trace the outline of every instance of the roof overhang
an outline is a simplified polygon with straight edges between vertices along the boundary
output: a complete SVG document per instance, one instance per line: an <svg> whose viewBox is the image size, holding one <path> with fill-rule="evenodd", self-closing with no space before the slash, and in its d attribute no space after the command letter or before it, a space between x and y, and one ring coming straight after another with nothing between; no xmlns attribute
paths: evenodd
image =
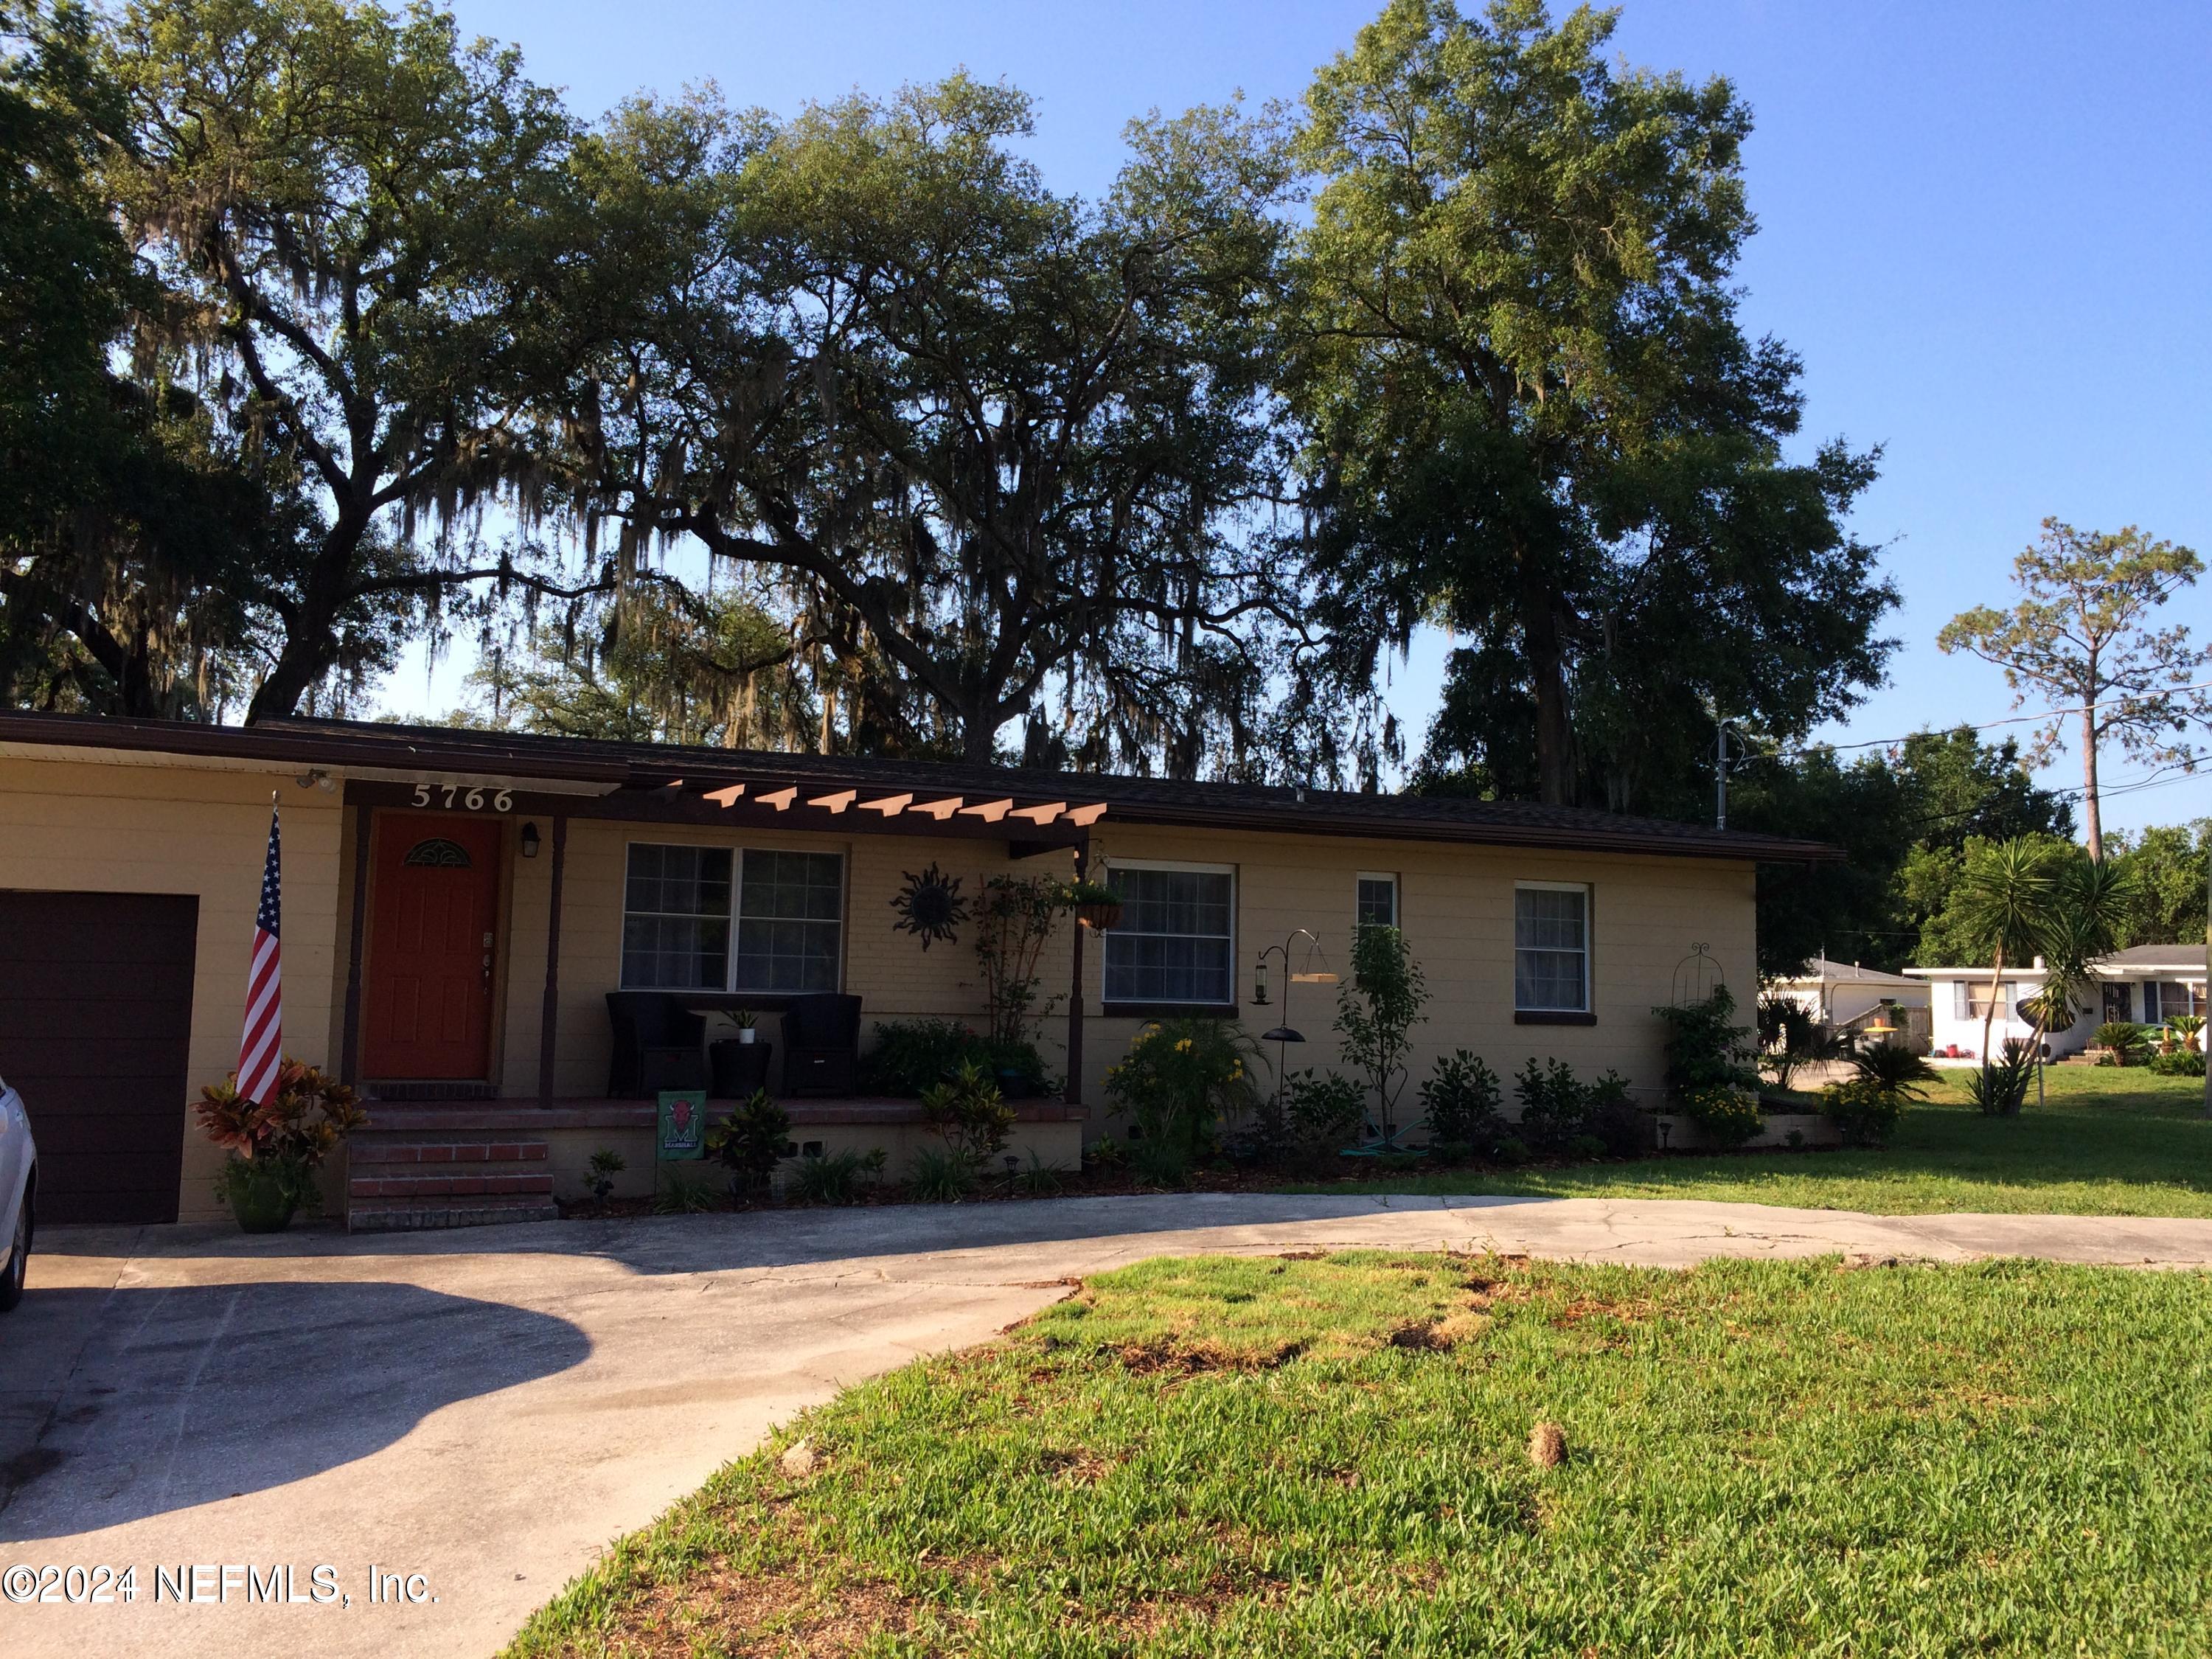
<svg viewBox="0 0 2212 1659"><path fill-rule="evenodd" d="M240 726L0 711L0 753L190 763L305 772L312 767L343 776L349 799L364 804L410 803L416 784L477 783L514 791L514 810L746 826L866 828L901 833L985 836L1046 845L1080 843L1101 821L1201 829L1802 864L1840 860L1841 849L1819 842L1518 803L1489 803L897 761L570 739L468 728L295 720Z"/></svg>

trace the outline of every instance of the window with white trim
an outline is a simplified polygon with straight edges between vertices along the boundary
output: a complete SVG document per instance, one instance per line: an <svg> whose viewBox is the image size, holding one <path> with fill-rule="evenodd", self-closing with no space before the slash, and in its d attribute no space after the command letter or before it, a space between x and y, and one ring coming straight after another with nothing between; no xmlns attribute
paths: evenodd
<svg viewBox="0 0 2212 1659"><path fill-rule="evenodd" d="M1225 1007L1234 1003L1234 874L1229 869L1206 866L1114 865L1108 872L1108 883L1121 897L1123 908L1119 924L1104 933L1103 999L1105 1002Z"/></svg>
<svg viewBox="0 0 2212 1659"><path fill-rule="evenodd" d="M628 851L621 981L625 988L702 989L788 993L836 990L841 982L844 862L841 854L632 843Z"/></svg>
<svg viewBox="0 0 2212 1659"><path fill-rule="evenodd" d="M1587 886L1565 884L1521 884L1515 890L1515 1006L1517 1012L1589 1013L1589 890Z"/></svg>
<svg viewBox="0 0 2212 1659"><path fill-rule="evenodd" d="M1357 876L1355 921L1358 927L1378 926L1399 927L1399 880L1395 874L1361 872Z"/></svg>
<svg viewBox="0 0 2212 1659"><path fill-rule="evenodd" d="M2178 981L2144 981L2143 986L2144 1024L2158 1024L2180 1016L2204 1016L2206 1010L2206 986Z"/></svg>
<svg viewBox="0 0 2212 1659"><path fill-rule="evenodd" d="M2010 1019L2018 987L2015 981L1999 981L1994 1013L1990 1012L1990 985L1987 981L1977 981L1961 980L1954 981L1954 1018L1980 1021L1986 1017L2000 1021Z"/></svg>

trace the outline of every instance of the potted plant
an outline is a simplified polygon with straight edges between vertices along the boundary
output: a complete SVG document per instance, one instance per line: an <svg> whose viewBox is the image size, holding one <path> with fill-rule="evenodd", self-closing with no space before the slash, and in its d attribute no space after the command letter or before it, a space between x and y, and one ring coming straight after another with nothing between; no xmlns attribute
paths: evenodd
<svg viewBox="0 0 2212 1659"><path fill-rule="evenodd" d="M742 1044L748 1045L753 1044L757 1041L756 1016L750 1009L740 1008L736 1010L732 1017L738 1031L737 1040Z"/></svg>
<svg viewBox="0 0 2212 1659"><path fill-rule="evenodd" d="M237 1093L235 1074L222 1083L205 1085L194 1110L204 1133L230 1153L216 1178L216 1193L230 1206L243 1232L276 1232L288 1227L299 1210L319 1213L321 1200L316 1175L325 1158L342 1144L346 1135L368 1121L352 1088L303 1063L287 1059L280 1067L272 1099L257 1104Z"/></svg>
<svg viewBox="0 0 2212 1659"><path fill-rule="evenodd" d="M1097 931L1107 931L1118 926L1122 917L1123 901L1115 890L1102 883L1085 878L1068 883L1062 890L1062 902L1074 913L1079 924Z"/></svg>

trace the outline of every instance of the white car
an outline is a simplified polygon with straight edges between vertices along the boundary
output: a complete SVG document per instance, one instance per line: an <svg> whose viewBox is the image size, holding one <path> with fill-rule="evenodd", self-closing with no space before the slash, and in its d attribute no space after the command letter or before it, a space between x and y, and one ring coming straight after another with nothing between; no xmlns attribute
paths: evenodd
<svg viewBox="0 0 2212 1659"><path fill-rule="evenodd" d="M0 1261L0 1312L13 1308L22 1298L34 1225L33 1203L36 1182L36 1151L26 1109L17 1091L0 1079L0 1241L5 1241L6 1255Z"/></svg>

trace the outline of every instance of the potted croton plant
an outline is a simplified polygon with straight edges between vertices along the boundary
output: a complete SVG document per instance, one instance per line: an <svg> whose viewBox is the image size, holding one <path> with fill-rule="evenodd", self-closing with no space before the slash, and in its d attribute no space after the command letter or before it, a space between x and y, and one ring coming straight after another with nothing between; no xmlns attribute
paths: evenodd
<svg viewBox="0 0 2212 1659"><path fill-rule="evenodd" d="M234 1078L204 1087L194 1110L204 1133L230 1153L216 1180L216 1193L231 1208L243 1231L252 1233L283 1231L302 1208L313 1215L321 1208L317 1170L348 1133L368 1122L354 1089L301 1062L286 1060L279 1070L274 1098L264 1104L246 1100L238 1094Z"/></svg>
<svg viewBox="0 0 2212 1659"><path fill-rule="evenodd" d="M1113 889L1102 883L1085 878L1070 882L1063 890L1063 902L1074 914L1080 925L1100 932L1118 927L1122 916L1122 897Z"/></svg>

